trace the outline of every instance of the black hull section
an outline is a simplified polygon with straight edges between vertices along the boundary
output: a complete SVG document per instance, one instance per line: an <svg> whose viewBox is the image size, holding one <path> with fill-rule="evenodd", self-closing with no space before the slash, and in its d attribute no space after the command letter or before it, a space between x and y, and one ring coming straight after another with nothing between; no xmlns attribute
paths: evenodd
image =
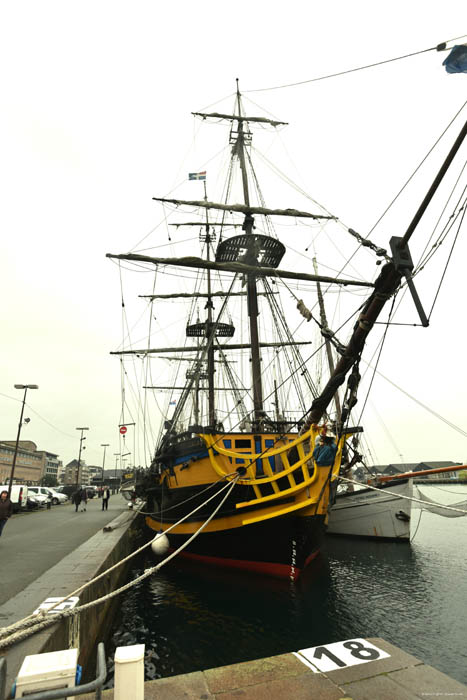
<svg viewBox="0 0 467 700"><path fill-rule="evenodd" d="M296 517L288 516L232 529L217 532L201 533L179 555L193 560L220 567L251 571L281 578L296 580L305 567L319 552L324 536L324 517L319 516L305 517ZM189 535L168 533L170 547L172 551L177 549L189 539Z"/></svg>

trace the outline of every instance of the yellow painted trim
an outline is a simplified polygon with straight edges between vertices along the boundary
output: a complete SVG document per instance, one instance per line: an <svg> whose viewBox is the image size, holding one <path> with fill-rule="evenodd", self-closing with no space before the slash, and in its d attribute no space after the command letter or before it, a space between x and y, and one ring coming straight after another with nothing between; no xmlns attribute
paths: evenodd
<svg viewBox="0 0 467 700"><path fill-rule="evenodd" d="M282 509L278 509L278 506L273 506L256 511L256 514L252 513L247 517L241 513L237 513L233 515L214 519L205 527L200 535L207 532L218 532L232 530L240 528L248 524L252 524L264 520L282 516L290 512L305 509L309 509L317 500L318 494L314 499L312 498L293 503ZM179 523L171 532L178 535L190 535L197 531L205 521L204 520ZM153 517L146 516L146 523L148 527L157 532L160 530L167 530L170 525L166 522L156 521ZM320 513L308 513L305 515L319 515ZM171 533L168 533L169 539Z"/></svg>
<svg viewBox="0 0 467 700"><path fill-rule="evenodd" d="M262 514L262 515L251 518L246 519L243 521L244 525L252 524L269 519L286 515L290 513L301 509L317 503L317 498L311 498L304 501L300 502L289 506L280 510L277 510L273 513Z"/></svg>

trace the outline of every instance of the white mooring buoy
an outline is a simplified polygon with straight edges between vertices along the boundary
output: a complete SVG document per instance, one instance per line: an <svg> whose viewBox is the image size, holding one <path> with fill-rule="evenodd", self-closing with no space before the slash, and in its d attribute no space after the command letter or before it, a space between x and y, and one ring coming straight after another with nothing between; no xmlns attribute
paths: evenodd
<svg viewBox="0 0 467 700"><path fill-rule="evenodd" d="M156 556L163 556L168 552L169 548L169 539L165 533L161 532L156 537L152 543L151 548L153 552Z"/></svg>

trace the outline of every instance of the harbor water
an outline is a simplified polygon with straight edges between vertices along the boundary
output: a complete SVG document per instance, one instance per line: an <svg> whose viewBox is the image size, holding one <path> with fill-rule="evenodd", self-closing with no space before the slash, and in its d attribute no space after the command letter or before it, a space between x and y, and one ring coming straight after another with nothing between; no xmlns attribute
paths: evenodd
<svg viewBox="0 0 467 700"><path fill-rule="evenodd" d="M120 601L119 612L106 644L110 672L107 686L113 683L112 660L116 646L145 643L146 647L146 680L186 673L289 652L317 645L358 637L381 637L463 683L467 683L467 562L466 558L467 518L446 518L424 511L413 510L412 515L412 544L327 537L323 552L296 584L255 576L190 565L176 560L123 595ZM467 485L433 486L423 486L423 493L442 504L454 503L467 498ZM134 578L155 563L149 550L134 563L130 576Z"/></svg>

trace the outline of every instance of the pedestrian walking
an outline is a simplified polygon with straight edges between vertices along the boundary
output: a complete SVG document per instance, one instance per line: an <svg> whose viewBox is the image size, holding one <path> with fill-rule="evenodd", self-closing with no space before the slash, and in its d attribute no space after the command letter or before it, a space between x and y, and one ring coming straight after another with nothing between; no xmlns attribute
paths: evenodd
<svg viewBox="0 0 467 700"><path fill-rule="evenodd" d="M108 510L108 504L110 497L110 490L108 486L104 486L102 496L102 510Z"/></svg>
<svg viewBox="0 0 467 700"><path fill-rule="evenodd" d="M0 536L1 536L3 529L6 524L7 520L11 517L13 510L12 504L10 499L8 495L8 491L3 490L0 495Z"/></svg>
<svg viewBox="0 0 467 700"><path fill-rule="evenodd" d="M86 508L88 497L87 491L84 487L84 489L82 489L82 499L81 499L84 505L82 509L82 511L86 512Z"/></svg>
<svg viewBox="0 0 467 700"><path fill-rule="evenodd" d="M75 506L75 512L78 512L78 509L80 505L82 498L82 494L81 489L78 488L73 494L72 497L72 502Z"/></svg>

